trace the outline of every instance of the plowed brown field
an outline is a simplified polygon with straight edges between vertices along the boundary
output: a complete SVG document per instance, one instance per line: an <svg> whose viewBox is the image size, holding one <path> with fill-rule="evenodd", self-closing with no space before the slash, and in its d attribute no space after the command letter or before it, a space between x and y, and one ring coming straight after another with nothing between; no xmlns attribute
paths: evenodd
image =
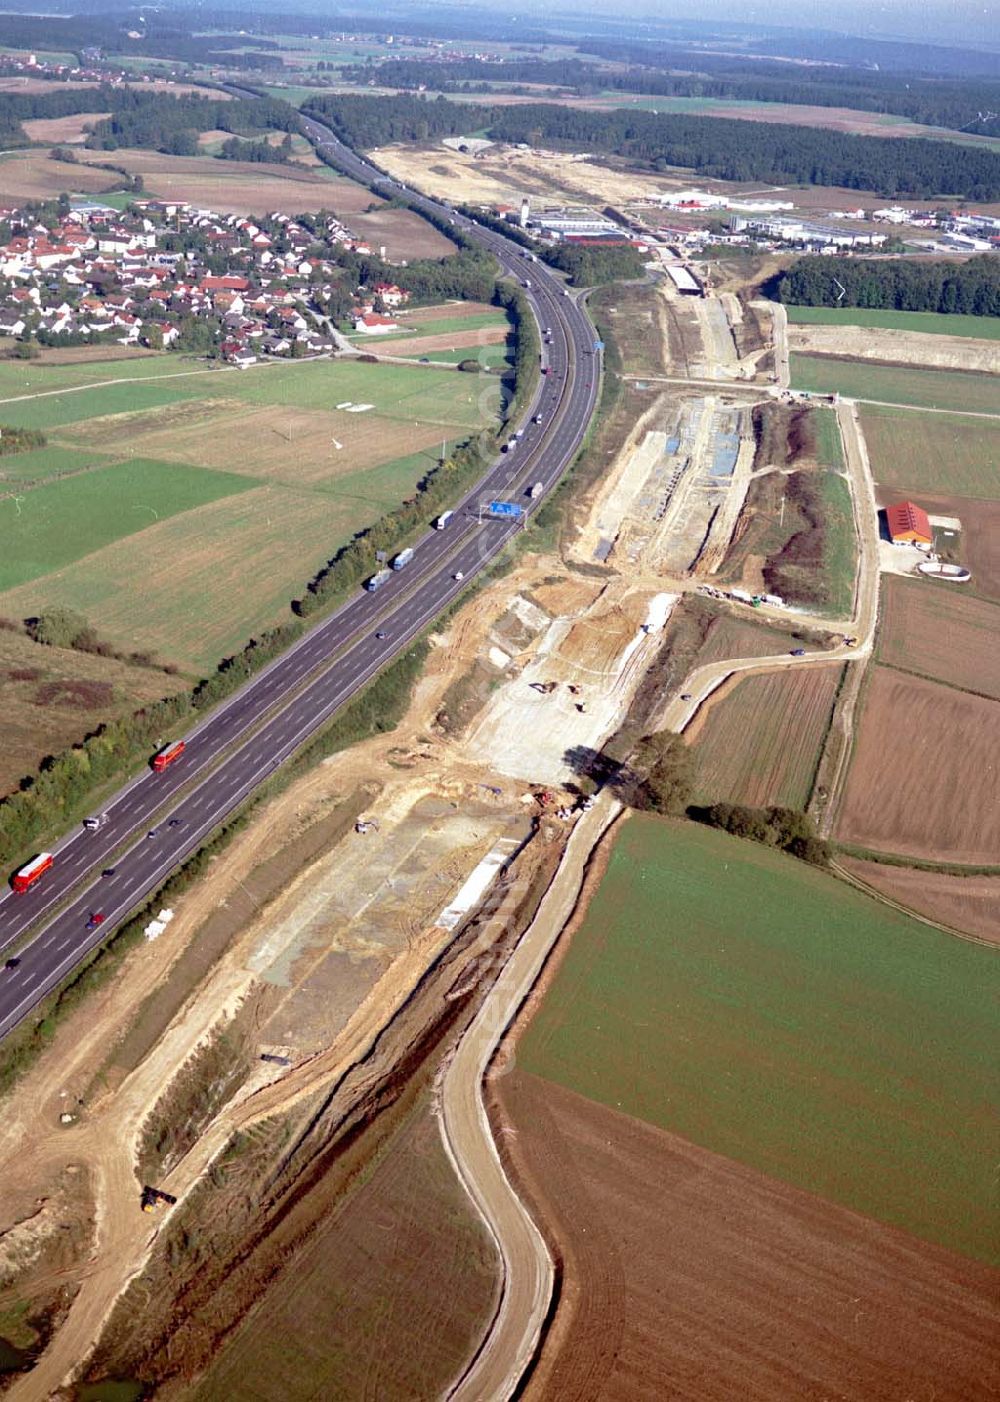
<svg viewBox="0 0 1000 1402"><path fill-rule="evenodd" d="M388 343L387 349L390 354L410 354L425 353L429 355L436 351L471 348L500 343L507 339L509 331L506 325L465 331L407 337L398 340L394 339Z"/></svg>
<svg viewBox="0 0 1000 1402"><path fill-rule="evenodd" d="M819 757L829 724L841 672L841 666L834 664L745 676L710 700L685 734L695 750L697 802L729 801L764 807L775 803L803 809L808 802Z"/></svg>
<svg viewBox="0 0 1000 1402"><path fill-rule="evenodd" d="M918 913L993 944L1000 944L1000 877L958 876L847 858L841 864L852 874L889 898Z"/></svg>
<svg viewBox="0 0 1000 1402"><path fill-rule="evenodd" d="M876 666L866 696L836 833L840 839L875 849L938 860L972 864L995 863L1000 846L1000 806L996 802L1000 703Z"/></svg>
<svg viewBox="0 0 1000 1402"><path fill-rule="evenodd" d="M1000 607L967 594L955 586L931 580L911 580L897 576L885 576L878 656L882 662L1000 700Z"/></svg>
<svg viewBox="0 0 1000 1402"><path fill-rule="evenodd" d="M1000 1383L1000 1351L993 1319L998 1273L775 1180L538 1078L519 1072L498 1081L500 1112L515 1128L500 1139L556 1244L564 1269L559 1309L526 1395L530 1399L688 1399L699 1402L847 1399L858 1402L986 1402Z"/></svg>

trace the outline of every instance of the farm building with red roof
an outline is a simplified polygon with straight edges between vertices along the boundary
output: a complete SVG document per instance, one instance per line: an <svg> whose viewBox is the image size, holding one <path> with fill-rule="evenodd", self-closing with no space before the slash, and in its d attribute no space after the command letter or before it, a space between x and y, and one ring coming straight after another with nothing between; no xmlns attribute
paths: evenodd
<svg viewBox="0 0 1000 1402"><path fill-rule="evenodd" d="M886 513L889 534L893 544L914 544L920 546L930 546L933 542L933 536L928 516L925 510L912 502L907 501L887 508Z"/></svg>

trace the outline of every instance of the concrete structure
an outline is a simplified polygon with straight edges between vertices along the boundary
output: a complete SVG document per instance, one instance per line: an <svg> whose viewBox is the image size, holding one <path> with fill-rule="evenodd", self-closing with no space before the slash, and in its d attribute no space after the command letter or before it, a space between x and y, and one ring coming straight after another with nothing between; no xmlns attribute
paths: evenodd
<svg viewBox="0 0 1000 1402"><path fill-rule="evenodd" d="M832 225L813 223L779 217L758 219L734 216L730 222L730 228L734 233L748 232L768 238L788 242L841 247L877 247L885 243L888 236L884 233L852 230Z"/></svg>
<svg viewBox="0 0 1000 1402"><path fill-rule="evenodd" d="M686 295L702 296L702 287L688 268L678 264L665 264L665 270L679 292Z"/></svg>
<svg viewBox="0 0 1000 1402"><path fill-rule="evenodd" d="M894 544L907 544L928 547L933 543L933 534L928 515L924 509L913 503L908 501L886 508L886 516L890 538Z"/></svg>
<svg viewBox="0 0 1000 1402"><path fill-rule="evenodd" d="M613 234L621 237L624 233L619 225L592 213L577 215L563 212L549 214L543 213L535 216L531 221L532 225L545 233L555 236L580 235L594 236L604 234Z"/></svg>

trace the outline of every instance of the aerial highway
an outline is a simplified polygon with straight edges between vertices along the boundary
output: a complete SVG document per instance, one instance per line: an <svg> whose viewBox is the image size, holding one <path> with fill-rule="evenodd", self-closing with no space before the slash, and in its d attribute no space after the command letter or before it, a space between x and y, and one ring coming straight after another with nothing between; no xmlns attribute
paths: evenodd
<svg viewBox="0 0 1000 1402"><path fill-rule="evenodd" d="M426 627L508 543L548 495L578 451L597 402L600 369L593 324L558 279L514 242L410 191L411 205L455 222L467 237L494 252L504 271L531 285L525 291L544 337L548 368L528 409L517 449L485 465L483 476L458 504L446 530L428 529L413 545L413 560L373 594L360 590L186 734L184 757L162 773L142 772L102 805L103 823L94 833L77 827L53 847L54 866L26 893L5 892L0 903L0 1039L12 1029L133 911L266 779ZM393 184L317 122L305 120L306 134L349 175L375 189ZM524 509L520 520L490 519L480 508L496 497L516 502ZM536 482L543 490L535 499L527 494Z"/></svg>

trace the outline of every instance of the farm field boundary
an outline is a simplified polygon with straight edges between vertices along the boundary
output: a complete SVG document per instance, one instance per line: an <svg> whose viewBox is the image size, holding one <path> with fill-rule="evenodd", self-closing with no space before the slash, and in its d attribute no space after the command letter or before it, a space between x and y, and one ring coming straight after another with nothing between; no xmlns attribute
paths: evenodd
<svg viewBox="0 0 1000 1402"><path fill-rule="evenodd" d="M738 676L734 685L714 693L685 734L692 747L696 766L694 801L701 804L723 801L762 807L778 805L804 810L808 804L843 670L839 664L783 670Z"/></svg>
<svg viewBox="0 0 1000 1402"><path fill-rule="evenodd" d="M918 410L892 409L866 403L859 411L875 479L884 487L913 493L928 492L983 499L1000 499L1000 420L994 422L951 414L922 413ZM1000 404L1000 384L996 400Z"/></svg>
<svg viewBox="0 0 1000 1402"><path fill-rule="evenodd" d="M989 951L944 937L823 873L764 848L694 826L634 815L620 831L608 870L554 980L518 1046L518 1067L788 1182L971 1256L992 1258L992 1191L985 1168L991 1134L982 1111L994 1086ZM663 989L669 989L669 1016L664 1016Z"/></svg>
<svg viewBox="0 0 1000 1402"><path fill-rule="evenodd" d="M910 368L868 362L864 364L831 356L812 356L794 353L789 356L793 389L822 394L838 393L846 398L931 409L983 414L1000 418L997 405L1000 392L1000 379L979 373Z"/></svg>
<svg viewBox="0 0 1000 1402"><path fill-rule="evenodd" d="M944 684L875 665L870 672L855 732L854 748L833 835L840 841L929 860L967 865L990 862L1000 850L1000 812L995 801L995 737L1000 726L1000 702L959 691Z"/></svg>
<svg viewBox="0 0 1000 1402"><path fill-rule="evenodd" d="M846 856L836 863L836 871L848 881L898 909L910 912L918 919L956 936L996 948L1000 941L1000 872L978 874L908 869L868 857Z"/></svg>
<svg viewBox="0 0 1000 1402"><path fill-rule="evenodd" d="M988 340L1000 340L1000 318L962 314L948 314L853 307L845 308L812 307L788 305L786 311L789 322L793 324L844 326L900 330L928 334L949 335Z"/></svg>

